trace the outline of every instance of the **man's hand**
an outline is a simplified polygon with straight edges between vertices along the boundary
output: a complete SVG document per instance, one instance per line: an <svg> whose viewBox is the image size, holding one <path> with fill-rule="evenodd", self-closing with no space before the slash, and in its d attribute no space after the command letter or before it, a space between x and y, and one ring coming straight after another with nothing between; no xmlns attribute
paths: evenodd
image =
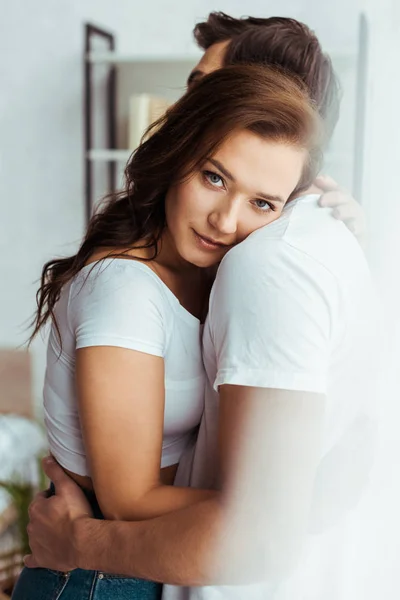
<svg viewBox="0 0 400 600"><path fill-rule="evenodd" d="M46 492L39 493L31 504L29 510L30 522L27 528L29 536L29 542L32 554L25 557L24 562L26 566L34 568L43 567L61 571L68 571L77 568L76 551L74 540L74 525L79 519L92 516L92 512L84 494L71 478L67 476L61 468L51 457L43 459L43 467L46 474L53 483L57 494L48 498Z"/></svg>
<svg viewBox="0 0 400 600"><path fill-rule="evenodd" d="M349 192L343 189L329 176L320 176L315 181L315 186L321 191L320 205L324 207L329 207L333 208L333 216L338 219L344 222L350 231L355 235L362 246L364 245L367 233L367 228L366 217L364 211L358 202L353 198Z"/></svg>

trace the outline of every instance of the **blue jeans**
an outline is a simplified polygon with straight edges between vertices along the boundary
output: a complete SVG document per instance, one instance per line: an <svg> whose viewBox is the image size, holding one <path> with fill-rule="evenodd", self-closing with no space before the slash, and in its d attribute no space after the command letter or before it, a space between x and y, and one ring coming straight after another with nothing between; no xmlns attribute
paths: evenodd
<svg viewBox="0 0 400 600"><path fill-rule="evenodd" d="M97 571L90 571L78 569L65 573L44 568L36 569L30 569L24 568L18 579L11 600L156 600L160 600L162 588L161 584L140 579L105 573ZM104 519L100 508L93 493L83 490L91 505L95 518ZM49 492L50 496L55 493L55 489L51 483Z"/></svg>
<svg viewBox="0 0 400 600"><path fill-rule="evenodd" d="M89 571L78 569L66 574L48 569L30 569L24 568L18 580L12 596L12 600L151 600L159 600L161 596L161 585L154 582L103 573L96 571Z"/></svg>

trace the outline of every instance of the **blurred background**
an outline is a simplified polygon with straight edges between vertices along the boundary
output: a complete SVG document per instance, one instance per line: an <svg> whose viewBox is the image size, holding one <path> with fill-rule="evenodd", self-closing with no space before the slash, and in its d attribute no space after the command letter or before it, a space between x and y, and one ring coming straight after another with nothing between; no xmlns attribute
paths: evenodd
<svg viewBox="0 0 400 600"><path fill-rule="evenodd" d="M154 98L172 101L184 93L186 77L201 55L192 38L193 26L218 9L234 16L289 16L301 20L314 29L324 48L331 56L342 85L343 97L341 119L326 157L324 171L350 190L365 209L369 225L367 253L381 293L384 313L390 323L390 334L384 349L387 365L382 395L389 404L385 406L385 451L393 458L398 447L397 406L399 352L398 301L398 223L399 210L397 173L400 167L398 102L400 83L400 9L398 0L338 0L329 3L318 0L184 0L149 0L142 2L127 0L0 0L0 414L0 481L23 465L21 479L36 482L35 459L46 450L39 424L25 430L16 428L14 414L41 422L41 396L45 365L46 339L37 338L28 352L24 349L35 304L35 294L44 261L74 252L81 238L91 206L113 187L120 185L124 163L134 146L134 139L154 105ZM381 593L378 597L395 597Z"/></svg>

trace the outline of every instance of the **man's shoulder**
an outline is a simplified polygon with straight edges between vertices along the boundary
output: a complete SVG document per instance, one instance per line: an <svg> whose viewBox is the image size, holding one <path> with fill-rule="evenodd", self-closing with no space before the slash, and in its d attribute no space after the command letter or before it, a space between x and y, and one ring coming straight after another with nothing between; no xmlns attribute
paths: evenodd
<svg viewBox="0 0 400 600"><path fill-rule="evenodd" d="M271 273L275 266L279 268L285 267L296 268L302 265L309 266L314 263L333 272L342 271L346 266L354 268L361 265L366 260L356 239L348 230L343 223L332 217L330 209L321 208L318 204L318 196L314 195L300 198L289 205L280 218L266 227L261 228L252 233L248 238L231 250L224 258L219 271L228 270L235 272L246 270Z"/></svg>
<svg viewBox="0 0 400 600"><path fill-rule="evenodd" d="M305 214L299 199L289 206L276 221L254 231L242 242L230 250L224 258L219 268L217 276L227 270L236 270L241 271L245 268L248 273L254 270L270 270L274 263L285 257L291 256L294 261L302 256L302 247L305 240L309 241L313 231L313 225L310 221L309 215Z"/></svg>

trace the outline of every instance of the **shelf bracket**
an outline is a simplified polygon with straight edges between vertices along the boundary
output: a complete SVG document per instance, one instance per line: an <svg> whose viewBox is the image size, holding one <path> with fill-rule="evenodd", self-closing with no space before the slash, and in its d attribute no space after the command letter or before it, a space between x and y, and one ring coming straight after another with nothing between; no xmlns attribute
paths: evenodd
<svg viewBox="0 0 400 600"><path fill-rule="evenodd" d="M91 62L88 57L93 48L93 42L99 38L107 42L109 51L115 51L115 36L110 32L88 23L85 26L84 69L84 149L85 171L85 211L86 225L92 216L93 206L93 166L89 156L89 152L93 146L93 126L92 122L93 106L93 70L95 66ZM108 149L115 149L116 145L116 69L114 65L110 65L106 88L106 97L107 112L106 116L107 130L107 139ZM113 192L116 188L116 184L117 166L114 161L110 161L108 165L108 189L109 193Z"/></svg>

